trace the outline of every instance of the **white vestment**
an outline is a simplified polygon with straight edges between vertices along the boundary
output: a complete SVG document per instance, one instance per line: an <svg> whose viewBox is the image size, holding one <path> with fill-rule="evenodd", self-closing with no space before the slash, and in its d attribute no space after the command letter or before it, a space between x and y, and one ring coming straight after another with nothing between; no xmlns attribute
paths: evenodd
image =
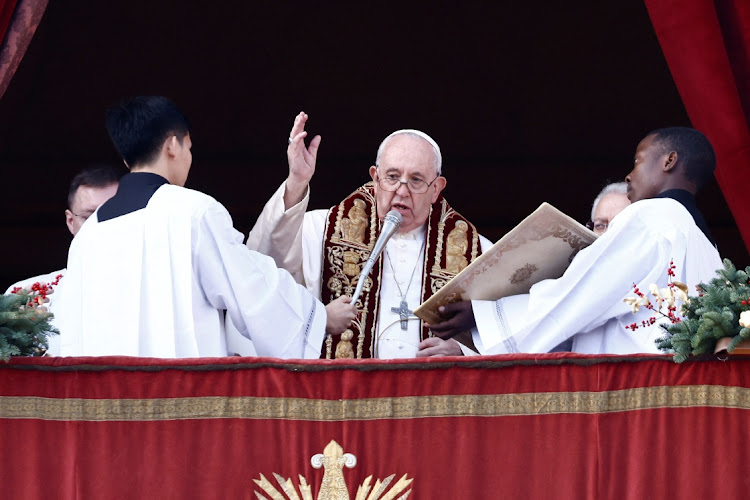
<svg viewBox="0 0 750 500"><path fill-rule="evenodd" d="M288 270L298 283L304 284L311 293L320 298L325 226L329 210L317 210L306 212L309 200L309 189L302 201L285 212L283 198L285 191L285 182L269 200L248 237L247 244L249 248L273 257L278 266ZM398 233L389 240L381 257L383 264L382 278L380 282L380 305L377 324L378 340L375 353L377 358L385 359L414 357L418 350L421 323L415 316L410 320L406 332L400 328L399 314L391 311L392 307L399 307L402 291L405 295L410 310L414 310L421 302L420 286L424 255L423 245L425 226L406 233ZM489 249L493 243L480 235L480 244L483 251ZM462 346L465 354L472 354L470 350Z"/></svg>
<svg viewBox="0 0 750 500"><path fill-rule="evenodd" d="M15 283L8 288L4 294L11 294L14 288L21 288L30 287L35 283L44 283L46 284L53 283L59 275L65 276L66 268L54 272L29 278ZM48 302L45 305L50 313L55 313L56 305L61 294L62 286L64 280L61 278L56 286L53 287L53 293L47 295ZM48 344L47 355L56 356L60 355L60 336L56 334L50 334L48 337ZM49 323L57 328L56 318L53 316Z"/></svg>
<svg viewBox="0 0 750 500"><path fill-rule="evenodd" d="M96 213L83 225L70 247L64 294L59 299L57 324L61 332L62 354L69 356L121 355L155 357L218 357L227 355L223 310L227 312L242 333L252 339L259 355L290 358L318 357L324 336L326 317L324 306L298 285L286 271L278 269L270 258L247 249L242 243L242 235L233 228L230 215L221 204L203 193L171 185L163 185L153 194L145 208L100 222Z"/></svg>
<svg viewBox="0 0 750 500"><path fill-rule="evenodd" d="M708 282L722 265L718 252L696 225L690 213L677 201L667 198L641 200L625 208L611 223L608 230L590 246L579 253L561 278L543 281L533 286L529 294L512 296L495 301L472 301L477 326L472 339L482 355L517 352L546 352L573 336L573 352L622 354L659 352L654 341L666 334L658 324L670 322L642 306L637 314L622 299L634 296L633 283L655 303L654 297L650 296L649 286L653 283L664 289L667 285L667 269L672 259L676 267L674 280L684 282L693 296L698 282ZM646 328L639 325L651 316L657 316L657 323ZM640 327L634 331L624 327L636 322Z"/></svg>

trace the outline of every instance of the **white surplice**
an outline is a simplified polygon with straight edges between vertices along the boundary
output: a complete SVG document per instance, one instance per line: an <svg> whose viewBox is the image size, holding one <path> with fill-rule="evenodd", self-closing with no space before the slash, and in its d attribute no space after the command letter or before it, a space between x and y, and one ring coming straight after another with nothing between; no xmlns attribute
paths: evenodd
<svg viewBox="0 0 750 500"><path fill-rule="evenodd" d="M289 358L318 357L324 336L326 317L325 308L266 256L248 250L242 243L242 235L233 228L230 215L221 204L203 193L171 185L163 185L153 195L145 208L99 223L96 213L85 223L71 244L65 281L65 290L58 305L57 324L61 332L62 354L68 356L122 355L172 358L177 357L218 357L227 355L223 310L227 310L240 332L252 339L259 355Z"/></svg>
<svg viewBox="0 0 750 500"><path fill-rule="evenodd" d="M665 334L659 323L670 323L657 315L657 324L632 331L624 327L633 323L639 324L655 314L642 307L637 314L622 299L633 296L633 283L644 293L649 294L649 286L653 283L664 289L667 285L667 269L671 259L676 266L674 280L688 284L690 294L695 294L695 284L709 281L723 265L716 249L696 225L690 213L677 201L667 198L641 200L624 209L611 223L608 230L590 246L579 253L561 278L543 281L533 286L529 294L512 296L496 301L472 301L477 326L472 339L482 355L517 352L546 352L573 336L573 351L584 353L657 353L656 340Z"/></svg>
<svg viewBox="0 0 750 500"><path fill-rule="evenodd" d="M5 292L6 295L12 293L14 288L23 288L30 287L35 283L42 283L47 284L52 283L56 280L58 276L65 276L66 268L46 274L41 275L28 278L13 284ZM53 316L50 321L51 326L57 327L56 319L54 316L57 308L58 298L61 296L62 290L63 279L61 278L56 286L53 287L53 292L47 296L48 302L44 305ZM60 353L60 336L56 334L50 334L48 337L48 344L47 355L52 356L58 356Z"/></svg>
<svg viewBox="0 0 750 500"><path fill-rule="evenodd" d="M267 203L248 237L247 244L249 248L273 257L277 264L290 272L297 282L304 284L311 293L320 299L325 226L329 210L306 211L309 200L309 189L302 201L288 210L284 209L285 182L279 188ZM392 312L391 307L399 307L401 300L401 292L405 293L409 309L414 310L421 302L421 272L424 260L422 245L425 236L425 226L406 233L398 233L389 240L381 257L383 261L383 272L380 287L380 309L377 324L378 338L375 355L380 359L409 358L416 355L420 337L420 321L416 318L409 320L407 330L401 330L398 313ZM489 249L493 243L480 235L480 244L483 251ZM465 354L472 354L470 350L462 346Z"/></svg>

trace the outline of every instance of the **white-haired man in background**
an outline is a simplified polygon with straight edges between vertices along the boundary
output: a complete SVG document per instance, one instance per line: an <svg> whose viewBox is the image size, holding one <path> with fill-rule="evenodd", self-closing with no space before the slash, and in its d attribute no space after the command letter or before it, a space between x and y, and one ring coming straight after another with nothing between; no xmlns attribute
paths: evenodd
<svg viewBox="0 0 750 500"><path fill-rule="evenodd" d="M619 182L606 185L597 196L592 204L591 217L588 227L594 231L598 236L607 231L609 225L613 218L625 208L631 204L627 194L627 182Z"/></svg>

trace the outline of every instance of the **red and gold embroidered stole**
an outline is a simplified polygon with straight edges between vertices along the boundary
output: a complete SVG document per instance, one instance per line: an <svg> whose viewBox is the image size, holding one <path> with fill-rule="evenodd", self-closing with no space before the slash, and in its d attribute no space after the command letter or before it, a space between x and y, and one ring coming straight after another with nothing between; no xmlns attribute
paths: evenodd
<svg viewBox="0 0 750 500"><path fill-rule="evenodd" d="M330 211L326 224L323 251L321 300L325 305L343 294L352 295L356 287L361 270L377 240L381 227L377 214L373 183L369 182L355 191ZM421 301L425 301L441 288L453 277L481 254L478 232L472 224L452 209L441 195L431 207L426 230L425 256L421 282ZM327 335L322 350L321 358L328 359L338 357L371 358L374 351L380 302L380 283L382 275L382 259L380 257L367 277L357 307L359 314L350 328L341 335ZM422 324L420 341L432 335Z"/></svg>

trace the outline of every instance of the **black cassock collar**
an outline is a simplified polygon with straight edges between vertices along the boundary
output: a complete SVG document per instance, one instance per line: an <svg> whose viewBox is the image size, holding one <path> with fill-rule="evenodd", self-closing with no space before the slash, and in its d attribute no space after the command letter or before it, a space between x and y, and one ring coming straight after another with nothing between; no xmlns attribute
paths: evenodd
<svg viewBox="0 0 750 500"><path fill-rule="evenodd" d="M711 235L710 231L701 211L698 209L695 198L689 191L680 189L670 189L658 194L653 198L670 198L675 200L682 204L686 208L693 218L695 223L711 243L715 247L715 243Z"/></svg>
<svg viewBox="0 0 750 500"><path fill-rule="evenodd" d="M163 185L168 183L167 179L157 174L146 172L131 172L121 178L118 189L115 195L101 206L98 211L98 221L101 222L131 213L141 209L145 208L153 194Z"/></svg>

